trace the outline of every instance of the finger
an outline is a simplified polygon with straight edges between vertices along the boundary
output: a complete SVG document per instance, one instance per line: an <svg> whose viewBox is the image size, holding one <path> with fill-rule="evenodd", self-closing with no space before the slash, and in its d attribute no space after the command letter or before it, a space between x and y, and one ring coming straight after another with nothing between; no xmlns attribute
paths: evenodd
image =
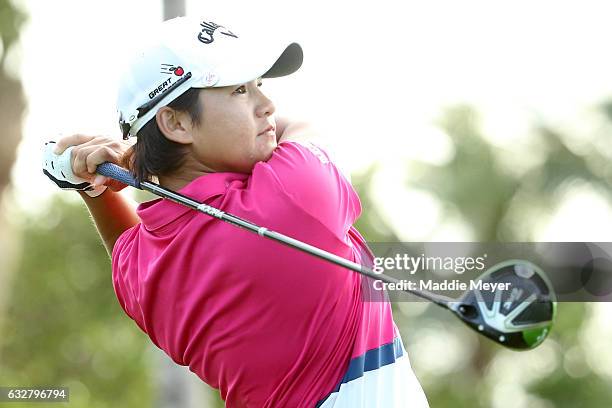
<svg viewBox="0 0 612 408"><path fill-rule="evenodd" d="M73 149L72 163L73 173L78 177L88 180L93 180L98 165L105 162L111 162L117 164L120 162L121 155L116 153L111 149L105 146L99 146L96 145L82 148L81 147Z"/></svg>
<svg viewBox="0 0 612 408"><path fill-rule="evenodd" d="M95 173L97 166L102 163L107 162L118 164L120 157L120 155L109 147L107 146L96 146L96 149L89 153L86 159L86 165L88 173Z"/></svg>
<svg viewBox="0 0 612 408"><path fill-rule="evenodd" d="M93 154L102 148L99 146L94 145L85 147L78 146L73 148L71 159L73 173L78 177L88 180L92 180L95 174L95 168L98 163L93 166L93 171L89 171L88 166L88 159L95 163L95 156L89 159L89 156Z"/></svg>
<svg viewBox="0 0 612 408"><path fill-rule="evenodd" d="M116 164L120 165L120 161L126 152L130 149L131 145L129 144L112 138L100 136L85 143L78 146L79 149L90 146L96 146L103 148L110 149L114 154L103 156L104 161L110 161ZM101 163L88 163L88 172L94 172L96 166Z"/></svg>
<svg viewBox="0 0 612 408"><path fill-rule="evenodd" d="M94 136L90 136L79 134L72 135L66 136L59 139L56 144L53 152L58 155L62 154L66 148L70 146L74 146L82 144L87 142L96 137Z"/></svg>
<svg viewBox="0 0 612 408"><path fill-rule="evenodd" d="M111 147L116 150L125 149L125 146L128 146L116 139L110 137L102 136L95 136L90 140L79 145L84 147L87 146L96 145L103 146L107 146Z"/></svg>

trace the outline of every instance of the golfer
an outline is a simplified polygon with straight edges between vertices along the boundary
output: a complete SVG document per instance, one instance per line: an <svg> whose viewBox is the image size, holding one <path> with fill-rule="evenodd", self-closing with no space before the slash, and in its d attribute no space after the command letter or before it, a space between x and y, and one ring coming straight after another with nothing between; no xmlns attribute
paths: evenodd
<svg viewBox="0 0 612 408"><path fill-rule="evenodd" d="M372 255L363 238L353 226L362 211L359 197L328 151L311 140L316 136L309 125L275 117L275 106L261 88L264 79L289 75L301 67L303 54L300 45L215 21L182 17L165 22L157 29L141 35L143 50L128 65L120 86L118 104L123 139L136 138L136 143L83 135L68 136L45 146L44 170L61 188L80 190L112 260L112 282L121 307L146 335L177 364L186 366L202 380L219 391L227 407L343 407L428 407L425 395L412 370L386 295L373 289L370 278L270 240L160 197L137 206L117 191L126 186L94 173L97 165L109 161L126 167L139 180L152 180L186 196L350 260L372 266Z"/></svg>

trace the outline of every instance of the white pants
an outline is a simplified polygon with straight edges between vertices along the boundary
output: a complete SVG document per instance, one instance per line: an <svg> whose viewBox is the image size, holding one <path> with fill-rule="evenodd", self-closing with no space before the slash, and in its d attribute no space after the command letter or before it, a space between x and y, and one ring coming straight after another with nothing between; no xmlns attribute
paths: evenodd
<svg viewBox="0 0 612 408"><path fill-rule="evenodd" d="M384 365L374 370L366 371L359 377L341 384L339 390L329 395L320 408L372 408L376 407L385 408L430 408L423 390L411 367L407 354L400 337L399 341L402 351L401 356L396 357L395 362Z"/></svg>

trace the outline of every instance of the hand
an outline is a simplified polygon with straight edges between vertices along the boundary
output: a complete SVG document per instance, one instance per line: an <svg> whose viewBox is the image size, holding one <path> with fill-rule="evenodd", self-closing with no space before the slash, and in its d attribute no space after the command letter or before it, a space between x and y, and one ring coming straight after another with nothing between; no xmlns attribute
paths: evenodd
<svg viewBox="0 0 612 408"><path fill-rule="evenodd" d="M104 162L110 162L121 165L121 158L130 147L128 143L107 137L78 135L65 136L56 142L52 141L46 142L43 151L43 172L62 189L83 191L93 197L102 193L108 187L115 191L119 191L127 186L126 185L110 178L95 174L97 166Z"/></svg>

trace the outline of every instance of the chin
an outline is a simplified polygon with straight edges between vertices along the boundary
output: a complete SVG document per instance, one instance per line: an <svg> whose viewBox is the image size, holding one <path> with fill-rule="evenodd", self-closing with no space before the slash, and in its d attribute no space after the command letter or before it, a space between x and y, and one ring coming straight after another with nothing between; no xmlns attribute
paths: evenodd
<svg viewBox="0 0 612 408"><path fill-rule="evenodd" d="M266 161L270 159L273 153L273 151L278 147L277 142L275 138L271 138L270 140L266 140L262 145L260 151L262 152L261 156L261 160Z"/></svg>
<svg viewBox="0 0 612 408"><path fill-rule="evenodd" d="M263 154L262 155L260 161L265 161L267 162L272 156L274 151L277 146L275 144L272 148L265 150L267 151Z"/></svg>
<svg viewBox="0 0 612 408"><path fill-rule="evenodd" d="M274 146L269 148L262 149L256 154L252 155L249 162L237 172L250 174L257 163L262 162L267 162L271 158L276 147L275 143Z"/></svg>

